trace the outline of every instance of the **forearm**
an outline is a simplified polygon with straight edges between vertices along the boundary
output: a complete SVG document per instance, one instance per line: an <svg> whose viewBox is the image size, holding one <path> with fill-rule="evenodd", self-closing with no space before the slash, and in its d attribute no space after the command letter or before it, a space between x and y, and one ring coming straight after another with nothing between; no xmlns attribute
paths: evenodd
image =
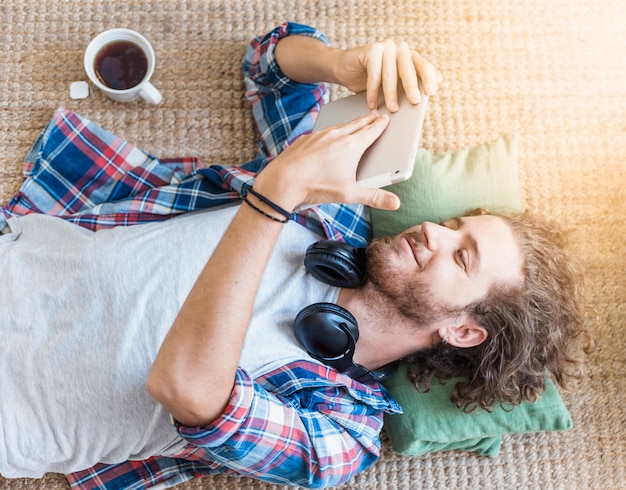
<svg viewBox="0 0 626 490"><path fill-rule="evenodd" d="M207 264L201 272L168 334L153 365L148 382L148 389L180 423L190 426L200 426L207 425L221 414L230 396L241 351L251 316L256 292L272 250L284 224L271 220L247 205L242 205ZM269 196L276 194L272 187L259 182L254 187ZM269 213L275 213L260 202L252 202Z"/></svg>
<svg viewBox="0 0 626 490"><path fill-rule="evenodd" d="M339 83L334 68L343 50L331 47L320 40L307 36L294 35L283 38L278 43L275 49L276 60L283 73L290 79L300 83L316 83L320 82Z"/></svg>

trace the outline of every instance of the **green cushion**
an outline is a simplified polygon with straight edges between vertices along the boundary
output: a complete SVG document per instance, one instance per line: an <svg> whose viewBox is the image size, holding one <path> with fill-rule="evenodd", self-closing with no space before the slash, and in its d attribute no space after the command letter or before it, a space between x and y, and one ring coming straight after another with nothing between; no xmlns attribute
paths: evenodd
<svg viewBox="0 0 626 490"><path fill-rule="evenodd" d="M456 216L461 216L477 208L482 207L494 212L517 212L521 210L521 204L517 168L517 137L513 134L507 134L493 141L447 153L433 154L423 149L418 150L413 175L409 180L385 188L397 194L401 200L401 207L395 211L371 210L373 236L378 237L390 234L396 234L424 221L441 222Z"/></svg>
<svg viewBox="0 0 626 490"><path fill-rule="evenodd" d="M455 384L461 378L451 379L444 384L433 381L428 392L419 392L407 378L408 365L401 365L398 370L385 384L390 393L403 408L403 415L385 415L385 429L391 441L394 451L400 454L410 456L419 456L430 452L450 450L462 450L492 457L498 456L502 434L565 430L572 428L573 424L571 417L552 381L546 377L546 389L539 400L533 403L525 402L515 408L506 410L499 406L495 407L492 412L479 409L471 413L464 412L451 403L450 396Z"/></svg>

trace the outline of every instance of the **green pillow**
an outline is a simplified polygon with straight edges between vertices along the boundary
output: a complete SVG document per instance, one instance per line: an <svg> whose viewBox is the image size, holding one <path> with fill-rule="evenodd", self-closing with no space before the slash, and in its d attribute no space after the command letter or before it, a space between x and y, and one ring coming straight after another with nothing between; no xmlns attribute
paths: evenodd
<svg viewBox="0 0 626 490"><path fill-rule="evenodd" d="M433 154L423 149L418 149L413 175L406 181L385 188L400 196L402 206L396 211L371 210L371 217L373 236L378 237L391 234L396 234L424 221L441 222L456 216L461 216L477 208L482 207L494 212L519 212L521 207L517 168L517 137L513 134L508 134L490 142L447 153Z"/></svg>
<svg viewBox="0 0 626 490"><path fill-rule="evenodd" d="M430 391L424 393L417 390L407 377L408 365L402 364L391 378L384 383L390 393L403 409L403 414L385 416L385 429L390 439L394 451L402 455L419 456L430 452L450 450L462 450L492 457L498 456L502 434L565 430L573 427L572 419L552 381L546 377L546 390L535 403L525 402L512 409L504 409L498 405L490 412L480 409L470 413L465 413L450 401L450 394L459 378L448 380L444 385L435 380L431 382Z"/></svg>

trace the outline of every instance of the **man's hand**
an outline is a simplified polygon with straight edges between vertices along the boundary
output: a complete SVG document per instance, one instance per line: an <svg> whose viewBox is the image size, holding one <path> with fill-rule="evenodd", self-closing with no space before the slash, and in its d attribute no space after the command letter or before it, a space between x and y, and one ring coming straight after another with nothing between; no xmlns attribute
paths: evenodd
<svg viewBox="0 0 626 490"><path fill-rule="evenodd" d="M420 102L420 93L418 85L418 77L421 81L424 91L428 95L434 95L437 90L440 77L433 65L426 60L416 50L411 50L406 42L396 42L392 40L386 40L344 51L337 59L333 69L338 83L356 92L366 90L366 99L371 110L377 108L379 88L382 86L384 97L387 107L392 113L398 109L397 86L401 82L409 101L415 104Z"/></svg>
<svg viewBox="0 0 626 490"><path fill-rule="evenodd" d="M399 208L400 202L396 195L386 190L365 188L356 184L356 170L363 153L384 131L389 121L388 116L373 112L360 118L300 137L267 166L258 176L254 187L261 189L289 211L303 205L330 203L362 204L380 209L393 210Z"/></svg>

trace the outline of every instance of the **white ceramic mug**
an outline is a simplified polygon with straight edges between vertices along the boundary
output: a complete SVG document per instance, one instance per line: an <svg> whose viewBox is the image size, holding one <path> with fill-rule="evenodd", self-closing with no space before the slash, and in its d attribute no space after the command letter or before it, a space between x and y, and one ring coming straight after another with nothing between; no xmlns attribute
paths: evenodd
<svg viewBox="0 0 626 490"><path fill-rule="evenodd" d="M155 67L155 53L149 41L142 35L132 30L123 28L116 28L102 32L89 43L84 56L84 64L86 72L91 82L112 99L121 102L128 102L133 101L140 97L152 104L157 104L161 102L163 95L149 82ZM104 48L118 42L130 42L139 48L145 56L147 63L146 72L142 79L135 85L125 89L113 88L104 83L97 74L96 63L99 54Z"/></svg>

